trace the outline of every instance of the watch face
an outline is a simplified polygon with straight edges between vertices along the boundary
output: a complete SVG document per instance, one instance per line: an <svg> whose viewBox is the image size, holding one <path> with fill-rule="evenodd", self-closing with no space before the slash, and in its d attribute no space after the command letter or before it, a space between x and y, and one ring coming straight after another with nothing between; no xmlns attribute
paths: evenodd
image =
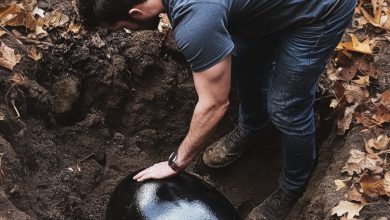
<svg viewBox="0 0 390 220"><path fill-rule="evenodd" d="M168 161L168 165L171 166L175 164L176 162L176 154L174 151L169 157Z"/></svg>

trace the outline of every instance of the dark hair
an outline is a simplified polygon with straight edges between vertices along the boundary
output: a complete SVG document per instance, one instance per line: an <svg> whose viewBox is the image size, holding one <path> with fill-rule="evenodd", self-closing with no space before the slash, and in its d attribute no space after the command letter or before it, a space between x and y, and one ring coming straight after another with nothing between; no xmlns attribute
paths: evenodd
<svg viewBox="0 0 390 220"><path fill-rule="evenodd" d="M88 27L93 27L100 26L103 24L113 24L118 21L125 20L129 20L130 18L128 13L131 8L138 4L147 1L145 0L78 0L77 7L82 20L83 24Z"/></svg>

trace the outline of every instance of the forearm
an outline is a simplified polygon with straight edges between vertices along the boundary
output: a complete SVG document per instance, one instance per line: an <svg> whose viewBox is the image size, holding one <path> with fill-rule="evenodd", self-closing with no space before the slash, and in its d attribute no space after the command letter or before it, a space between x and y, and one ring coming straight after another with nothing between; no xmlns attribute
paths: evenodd
<svg viewBox="0 0 390 220"><path fill-rule="evenodd" d="M193 116L191 122L189 131L187 135L181 144L178 150L178 165L186 167L204 146L207 141L213 133L218 123L224 115L227 109L228 105L227 99L225 102L219 103L206 103L198 102L194 110Z"/></svg>

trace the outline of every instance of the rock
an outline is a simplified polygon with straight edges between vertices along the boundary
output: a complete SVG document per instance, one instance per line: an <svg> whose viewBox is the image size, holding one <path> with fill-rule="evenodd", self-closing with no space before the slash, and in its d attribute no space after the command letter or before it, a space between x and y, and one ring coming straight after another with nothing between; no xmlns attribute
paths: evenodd
<svg viewBox="0 0 390 220"><path fill-rule="evenodd" d="M54 106L54 111L59 114L68 112L73 109L72 108L79 97L79 92L78 88L79 82L77 78L75 77L67 77L61 80L60 80L53 84Z"/></svg>

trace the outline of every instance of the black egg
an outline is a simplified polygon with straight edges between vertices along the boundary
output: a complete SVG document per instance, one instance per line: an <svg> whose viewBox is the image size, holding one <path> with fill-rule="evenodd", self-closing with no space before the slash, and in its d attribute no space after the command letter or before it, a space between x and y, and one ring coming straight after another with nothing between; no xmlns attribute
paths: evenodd
<svg viewBox="0 0 390 220"><path fill-rule="evenodd" d="M134 173L126 177L115 189L111 195L106 211L106 220L236 220L241 219L233 206L223 195L208 184L193 175L183 172L181 174L161 180L149 180L139 183L133 180Z"/></svg>

